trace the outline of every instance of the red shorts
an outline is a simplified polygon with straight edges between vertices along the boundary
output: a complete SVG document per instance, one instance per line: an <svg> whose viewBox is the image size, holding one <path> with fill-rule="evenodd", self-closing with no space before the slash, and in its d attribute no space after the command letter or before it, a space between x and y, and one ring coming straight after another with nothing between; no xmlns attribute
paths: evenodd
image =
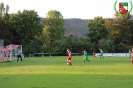
<svg viewBox="0 0 133 88"><path fill-rule="evenodd" d="M68 57L68 60L71 60L71 57Z"/></svg>

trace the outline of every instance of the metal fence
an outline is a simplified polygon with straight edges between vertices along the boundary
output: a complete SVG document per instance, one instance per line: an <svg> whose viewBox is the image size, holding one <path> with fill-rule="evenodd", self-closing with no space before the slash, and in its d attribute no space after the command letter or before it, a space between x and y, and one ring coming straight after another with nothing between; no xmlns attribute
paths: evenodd
<svg viewBox="0 0 133 88"><path fill-rule="evenodd" d="M29 54L29 57L40 57L43 56L41 57L46 56L67 56L69 54L65 53L36 53L32 54ZM72 53L72 56L82 56L84 54L82 53ZM91 53L88 53L88 55L91 55Z"/></svg>

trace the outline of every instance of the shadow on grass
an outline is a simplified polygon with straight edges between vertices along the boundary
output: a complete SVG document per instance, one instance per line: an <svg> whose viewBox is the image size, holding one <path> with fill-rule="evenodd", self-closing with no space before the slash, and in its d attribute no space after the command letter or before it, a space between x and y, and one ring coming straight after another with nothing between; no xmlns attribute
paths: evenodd
<svg viewBox="0 0 133 88"><path fill-rule="evenodd" d="M14 61L2 61L4 62L0 62L1 63L5 63L12 62Z"/></svg>

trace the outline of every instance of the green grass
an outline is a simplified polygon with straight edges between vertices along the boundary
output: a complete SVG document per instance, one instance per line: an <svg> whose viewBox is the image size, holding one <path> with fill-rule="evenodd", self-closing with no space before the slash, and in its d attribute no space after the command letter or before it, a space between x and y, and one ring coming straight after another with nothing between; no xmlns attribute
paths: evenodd
<svg viewBox="0 0 133 88"><path fill-rule="evenodd" d="M72 61L73 66L68 66L66 63L67 56L62 57L53 56L55 57L39 57L25 58L22 63L21 61L17 62L16 60L13 60L13 62L4 62L0 63L0 88L132 88L133 86L133 64L131 64L131 60L127 57L105 57L105 59L99 59L99 57L94 58L91 56L89 57L92 62L87 62L84 64L82 64L83 60L81 56L73 56Z"/></svg>

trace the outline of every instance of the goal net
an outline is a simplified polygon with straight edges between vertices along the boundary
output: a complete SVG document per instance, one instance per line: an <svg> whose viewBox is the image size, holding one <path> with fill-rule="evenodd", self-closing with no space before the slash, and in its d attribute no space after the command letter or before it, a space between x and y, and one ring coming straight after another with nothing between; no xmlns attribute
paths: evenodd
<svg viewBox="0 0 133 88"><path fill-rule="evenodd" d="M1 47L0 50L0 62L9 61L13 61L11 60L16 59L16 55L18 51L18 49L21 49L21 53L22 51L22 45L18 45L10 44L11 45Z"/></svg>

